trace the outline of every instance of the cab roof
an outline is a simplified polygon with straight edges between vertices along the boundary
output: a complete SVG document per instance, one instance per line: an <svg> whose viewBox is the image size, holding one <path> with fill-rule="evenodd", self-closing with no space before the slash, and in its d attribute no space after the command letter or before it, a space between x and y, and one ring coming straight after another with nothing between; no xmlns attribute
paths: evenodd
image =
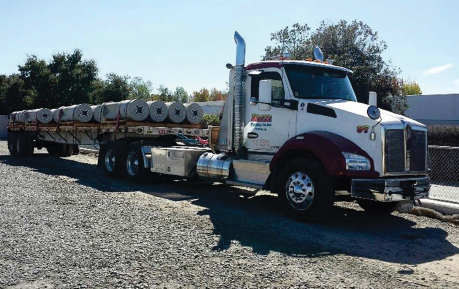
<svg viewBox="0 0 459 289"><path fill-rule="evenodd" d="M297 60L271 60L267 61L262 61L254 63L252 63L246 66L246 70L260 69L265 68L282 68L284 64L295 65L303 65L310 66L321 67L339 70L341 71L345 71L347 73L353 73L352 71L346 68L318 62L313 61Z"/></svg>

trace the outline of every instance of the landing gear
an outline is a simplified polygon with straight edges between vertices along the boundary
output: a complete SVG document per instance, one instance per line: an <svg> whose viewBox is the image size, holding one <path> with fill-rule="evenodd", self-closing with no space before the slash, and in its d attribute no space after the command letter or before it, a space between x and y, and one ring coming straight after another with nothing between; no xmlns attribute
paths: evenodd
<svg viewBox="0 0 459 289"><path fill-rule="evenodd" d="M78 154L77 151L79 152L78 147L77 145L69 144L54 144L56 145L51 145L46 147L47 151L51 155L62 157L68 157L75 154Z"/></svg>

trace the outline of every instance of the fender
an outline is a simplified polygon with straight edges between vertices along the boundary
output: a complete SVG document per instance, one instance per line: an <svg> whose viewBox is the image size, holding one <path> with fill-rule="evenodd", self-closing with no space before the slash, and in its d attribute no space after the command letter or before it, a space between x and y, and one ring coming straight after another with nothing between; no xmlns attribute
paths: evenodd
<svg viewBox="0 0 459 289"><path fill-rule="evenodd" d="M301 134L287 141L274 156L270 164L270 169L272 173L276 165L282 163L282 161L289 152L296 151L302 151L313 155L320 160L328 174L334 176L341 176L365 178L366 177L379 177L379 173L374 170L374 161L368 154L353 142L339 135L330 132L320 131L313 131L307 133ZM341 152L346 152L353 153L364 156L370 160L371 167L371 171L350 171L346 170L345 159Z"/></svg>

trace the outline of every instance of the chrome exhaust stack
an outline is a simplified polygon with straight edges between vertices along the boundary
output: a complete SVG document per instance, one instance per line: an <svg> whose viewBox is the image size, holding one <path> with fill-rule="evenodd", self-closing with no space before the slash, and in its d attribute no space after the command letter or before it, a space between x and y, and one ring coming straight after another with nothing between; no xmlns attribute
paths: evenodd
<svg viewBox="0 0 459 289"><path fill-rule="evenodd" d="M244 72L246 45L244 40L240 34L236 30L234 37L235 42L237 46L236 53L235 79L234 96L234 101L233 132L233 141L234 151L237 153L239 149L242 145L244 126L243 119L244 105L243 92Z"/></svg>

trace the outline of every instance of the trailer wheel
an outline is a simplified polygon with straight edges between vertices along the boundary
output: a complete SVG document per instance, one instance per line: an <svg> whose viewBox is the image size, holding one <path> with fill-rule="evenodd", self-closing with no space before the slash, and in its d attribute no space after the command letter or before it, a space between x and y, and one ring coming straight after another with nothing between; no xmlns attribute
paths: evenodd
<svg viewBox="0 0 459 289"><path fill-rule="evenodd" d="M361 208L365 210L365 212L371 213L374 214L389 214L393 212L396 208L398 204L398 202L379 202L371 200L361 199L357 199L357 202Z"/></svg>
<svg viewBox="0 0 459 289"><path fill-rule="evenodd" d="M315 159L297 159L286 164L281 174L279 189L279 196L284 206L292 216L302 221L325 221L330 215L334 201L334 194L333 179L328 175L320 162Z"/></svg>
<svg viewBox="0 0 459 289"><path fill-rule="evenodd" d="M7 141L8 145L8 148L10 155L17 155L17 144L16 146L17 140L17 135L9 132Z"/></svg>
<svg viewBox="0 0 459 289"><path fill-rule="evenodd" d="M33 154L34 148L33 140L26 135L27 134L18 134L16 137L16 147L17 155L22 156L28 156Z"/></svg>
<svg viewBox="0 0 459 289"><path fill-rule="evenodd" d="M126 157L126 173L129 178L135 180L145 180L149 173L149 169L145 168L144 163L143 155L141 150L141 146L137 144L131 144Z"/></svg>

